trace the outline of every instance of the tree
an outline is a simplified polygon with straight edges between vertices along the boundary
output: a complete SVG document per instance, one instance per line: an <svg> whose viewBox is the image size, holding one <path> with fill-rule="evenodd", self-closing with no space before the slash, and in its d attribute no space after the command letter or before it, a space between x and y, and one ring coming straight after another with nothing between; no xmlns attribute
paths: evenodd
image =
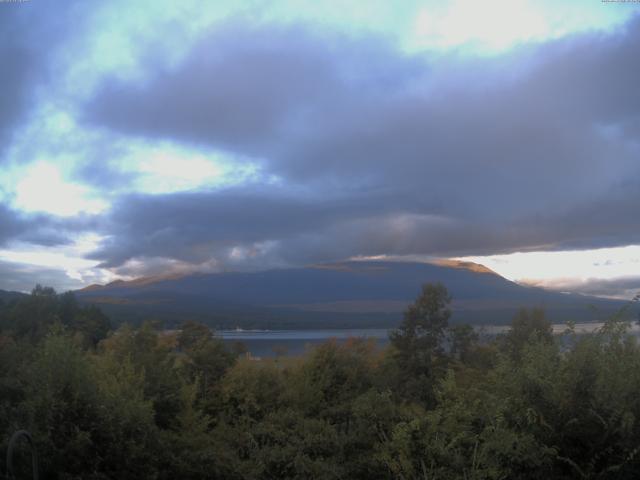
<svg viewBox="0 0 640 480"><path fill-rule="evenodd" d="M31 295L35 297L37 296L46 297L55 297L56 295L56 291L52 287L48 287L37 284L31 292Z"/></svg>
<svg viewBox="0 0 640 480"><path fill-rule="evenodd" d="M41 341L55 325L60 325L72 332L79 334L84 341L85 346L95 347L99 341L105 338L111 328L110 319L95 305L81 307L78 303L73 292L58 294L52 287L44 287L38 284L32 291L31 295L21 297L8 305L0 313L0 319L1 329L17 339L23 338L35 343Z"/></svg>
<svg viewBox="0 0 640 480"><path fill-rule="evenodd" d="M177 347L183 351L187 352L196 348L211 339L212 333L208 327L202 324L192 321L186 321L182 323L177 340Z"/></svg>
<svg viewBox="0 0 640 480"><path fill-rule="evenodd" d="M391 340L395 346L401 347L408 343L415 343L432 350L436 349L440 345L445 333L451 313L448 307L451 302L451 298L446 288L440 283L433 284L428 283L423 285L421 293L415 301L404 313L404 319L399 329L392 333Z"/></svg>
<svg viewBox="0 0 640 480"><path fill-rule="evenodd" d="M450 329L450 355L464 363L468 363L473 349L476 345L478 340L478 335L471 325L463 324L465 325L456 325Z"/></svg>
<svg viewBox="0 0 640 480"><path fill-rule="evenodd" d="M111 324L108 318L95 304L78 310L73 319L72 324L72 328L83 335L85 341L90 345L95 347L100 341L106 338L111 328Z"/></svg>
<svg viewBox="0 0 640 480"><path fill-rule="evenodd" d="M177 346L182 352L182 364L190 381L196 381L200 384L199 393L200 399L210 396L220 379L236 360L237 355L228 349L220 338L214 337L209 327L192 321L182 323L181 331L177 338Z"/></svg>
<svg viewBox="0 0 640 480"><path fill-rule="evenodd" d="M7 330L16 338L24 338L33 342L37 342L45 337L52 325L61 321L58 310L59 304L58 297L52 288L38 285L32 290L31 295L22 297L7 310L6 319Z"/></svg>
<svg viewBox="0 0 640 480"><path fill-rule="evenodd" d="M176 418L182 407L182 400L179 395L184 382L177 367L177 360L173 352L174 346L164 342L165 338L157 332L151 323L145 322L141 327L135 330L127 325L123 325L112 335L100 343L100 350L105 353L114 355L120 362L130 360L135 367L136 373L144 372L144 389L145 399L152 401L155 414L155 421L158 427L163 429L174 428L177 424Z"/></svg>
<svg viewBox="0 0 640 480"><path fill-rule="evenodd" d="M449 307L451 298L446 288L440 283L433 284L428 283L423 285L421 293L414 302L405 312L403 321L400 328L390 333L390 341L393 348L393 358L398 369L396 377L399 381L399 390L411 399L422 401L429 405L434 401L433 390L436 363L434 358L442 355L442 344L451 314Z"/></svg>
<svg viewBox="0 0 640 480"><path fill-rule="evenodd" d="M32 433L40 455L43 478L77 479L134 478L139 479L157 478L155 454L158 450L155 446L156 430L153 420L152 404L143 398L143 375L135 372L131 364L107 355L97 356L82 349L74 337L63 331L61 327L51 333L38 345L33 359L24 361L19 377L25 398L8 412L10 420L9 431L0 432L3 439L19 426L26 428Z"/></svg>
<svg viewBox="0 0 640 480"><path fill-rule="evenodd" d="M528 310L523 308L516 314L511 323L511 327L507 334L500 339L502 349L513 359L520 359L523 348L526 344L532 341L538 341L549 344L553 342L553 331L551 323L547 320L543 309L538 307Z"/></svg>

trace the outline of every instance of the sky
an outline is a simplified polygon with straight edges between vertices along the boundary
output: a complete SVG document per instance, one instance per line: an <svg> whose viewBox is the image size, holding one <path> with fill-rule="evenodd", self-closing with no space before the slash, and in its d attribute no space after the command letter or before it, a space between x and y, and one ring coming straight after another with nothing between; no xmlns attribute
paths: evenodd
<svg viewBox="0 0 640 480"><path fill-rule="evenodd" d="M0 1L0 289L29 291L37 282L63 290L139 276L290 267L360 258L461 259L479 262L512 280L553 289L629 299L640 290L640 94L640 3L592 0L376 1L264 1L224 2L155 0L88 2Z"/></svg>

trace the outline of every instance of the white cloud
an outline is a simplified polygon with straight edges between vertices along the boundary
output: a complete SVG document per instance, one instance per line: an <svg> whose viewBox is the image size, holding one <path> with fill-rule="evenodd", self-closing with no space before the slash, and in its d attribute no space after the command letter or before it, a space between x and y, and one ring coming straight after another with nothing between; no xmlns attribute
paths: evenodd
<svg viewBox="0 0 640 480"><path fill-rule="evenodd" d="M95 197L89 188L78 184L69 182L64 179L57 165L46 162L37 162L21 172L14 189L15 195L13 201L13 207L26 212L42 212L60 216L71 216L81 213L99 213L107 209L108 205L105 201Z"/></svg>
<svg viewBox="0 0 640 480"><path fill-rule="evenodd" d="M457 0L452 2L445 8L438 9L424 8L418 13L415 23L416 42L421 43L425 46L446 48L463 45L472 42L477 42L492 50L503 50L516 42L547 37L551 32L543 15L526 0L489 0L469 2Z"/></svg>
<svg viewBox="0 0 640 480"><path fill-rule="evenodd" d="M137 192L155 194L163 194L200 189L233 185L256 179L260 172L256 163L245 159L238 161L232 158L227 158L223 153L200 152L166 142L162 142L152 146L146 143L128 142L129 153L116 162L116 166L122 172L136 175L131 188Z"/></svg>
<svg viewBox="0 0 640 480"><path fill-rule="evenodd" d="M429 1L417 11L412 29L405 41L411 51L425 49L432 50L458 48L475 53L489 54L503 52L517 44L533 41L537 42L559 37L576 32L595 29L604 30L624 22L633 11L627 8L595 2L591 3L571 0L562 2L543 0L453 0L448 2Z"/></svg>
<svg viewBox="0 0 640 480"><path fill-rule="evenodd" d="M30 244L21 242L15 243L8 248L0 249L0 264L21 266L24 270L33 272L30 284L44 283L55 275L57 283L53 286L60 288L77 288L92 283L108 283L118 277L108 270L96 267L99 262L84 258L84 255L95 249L103 237L90 233L82 235L72 244L52 247L35 246ZM6 279L0 284L0 288L11 288L13 279ZM39 278L43 271L47 273L46 278Z"/></svg>
<svg viewBox="0 0 640 480"><path fill-rule="evenodd" d="M462 257L458 260L470 261L483 264L506 278L517 282L561 290L573 290L580 291L580 287L597 281L609 281L640 276L640 245L575 251L530 252L521 252L504 255Z"/></svg>

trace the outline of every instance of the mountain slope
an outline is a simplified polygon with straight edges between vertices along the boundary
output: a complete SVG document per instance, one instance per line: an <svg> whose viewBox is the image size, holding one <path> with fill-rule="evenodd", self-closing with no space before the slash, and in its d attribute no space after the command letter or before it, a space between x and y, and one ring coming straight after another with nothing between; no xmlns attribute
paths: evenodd
<svg viewBox="0 0 640 480"><path fill-rule="evenodd" d="M232 272L209 274L197 274L176 278L136 280L131 282L118 281L104 286L95 285L76 292L80 301L97 303L117 320L136 321L151 317L175 324L186 318L197 319L218 327L271 328L299 328L375 326L395 327L402 317L402 312L418 294L423 283L440 281L448 288L453 298L454 321L477 323L505 323L521 307L544 306L553 320L584 320L593 319L586 306L593 304L607 314L620 307L621 302L578 295L564 294L518 285L477 264L449 262L441 264L372 261L368 262L346 262L291 269L283 269L258 272Z"/></svg>
<svg viewBox="0 0 640 480"><path fill-rule="evenodd" d="M0 301L5 302L9 302L13 300L16 300L25 296L27 295L25 294L20 292L12 291L0 290Z"/></svg>

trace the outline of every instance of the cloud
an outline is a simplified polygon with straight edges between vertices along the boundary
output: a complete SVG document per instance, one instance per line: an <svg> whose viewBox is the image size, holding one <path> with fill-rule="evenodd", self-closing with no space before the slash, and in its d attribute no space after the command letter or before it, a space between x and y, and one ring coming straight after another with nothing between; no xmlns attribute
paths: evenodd
<svg viewBox="0 0 640 480"><path fill-rule="evenodd" d="M28 292L32 290L38 283L45 286L55 285L59 291L65 291L84 287L84 282L70 277L66 274L64 269L60 269L36 266L17 262L0 261L0 278L2 278L2 289L13 291Z"/></svg>
<svg viewBox="0 0 640 480"><path fill-rule="evenodd" d="M459 256L514 251L514 245L536 245L537 250L544 247L556 248L551 242L560 238L568 242L590 227L579 224L569 224L563 232L554 221L540 221L532 225L523 221L509 225L456 219L442 214L424 214L410 200L385 191L351 190L296 191L279 186L246 186L217 190L161 195L131 195L121 198L114 206L109 215L96 225L108 238L89 258L103 261L101 267L115 269L130 264L120 273L130 276L161 273L162 265L167 271L174 271L178 263L182 272L189 263L194 269L205 270L228 268L260 268L297 265L340 260L355 256L401 255ZM434 207L430 211L440 212L440 208Z"/></svg>
<svg viewBox="0 0 640 480"><path fill-rule="evenodd" d="M27 29L24 11L14 5L5 4L0 5L0 61L3 71L2 80L2 95L0 95L0 145L5 145L12 128L24 113L29 100L28 96L29 90L34 78L37 61L33 48L24 38L24 33Z"/></svg>
<svg viewBox="0 0 640 480"><path fill-rule="evenodd" d="M5 244L10 239L22 233L27 229L27 225L17 215L5 206L0 203L0 245Z"/></svg>
<svg viewBox="0 0 640 480"><path fill-rule="evenodd" d="M294 192L284 188L254 184L212 191L179 193L164 195L131 195L121 198L113 207L110 214L100 226L109 237L90 258L104 260L103 267L116 267L135 257L168 257L195 263L205 262L218 255L234 259L233 248L237 259L239 249L259 249L259 244L274 243L316 231L322 232L339 222L390 211L384 204L384 194L374 203L369 192L335 193L329 196L315 192Z"/></svg>
<svg viewBox="0 0 640 480"><path fill-rule="evenodd" d="M85 120L131 137L184 143L204 151L221 151L260 162L264 172L279 179L278 186L251 184L227 189L160 196L137 195L122 197L105 219L103 233L112 237L93 255L111 269L142 256L174 259L196 264L214 259L251 265L290 264L381 254L478 255L524 250L623 245L640 242L635 210L640 201L637 135L640 131L640 69L635 59L640 48L640 19L613 33L587 33L519 49L495 58L429 57L402 53L382 37L347 37L301 27L249 26L235 21L208 34L179 65L165 65L158 54L152 56L143 80L106 80L85 108Z"/></svg>
<svg viewBox="0 0 640 480"><path fill-rule="evenodd" d="M0 246L7 245L10 241L17 240L27 240L40 245L54 245L68 242L67 239L63 237L61 233L55 230L47 217L41 216L25 215L10 209L4 205L0 204Z"/></svg>
<svg viewBox="0 0 640 480"><path fill-rule="evenodd" d="M38 87L47 83L52 78L51 61L55 49L69 36L69 22L72 17L76 28L84 11L82 3L75 0L66 0L53 3L35 2L0 2L0 63L2 70L2 93L0 97L0 155L9 143L17 127L25 120L38 99Z"/></svg>
<svg viewBox="0 0 640 480"><path fill-rule="evenodd" d="M548 280L542 280L522 281L522 283L549 289L576 292L588 295L624 299L630 300L640 293L640 276L626 276L624 277L610 279L594 278L583 279L573 278L563 278Z"/></svg>
<svg viewBox="0 0 640 480"><path fill-rule="evenodd" d="M66 218L53 217L45 214L28 214L10 208L0 202L0 247L7 247L17 242L25 243L45 247L52 247L72 244L72 239L80 233L95 229L100 220L95 216L82 215Z"/></svg>
<svg viewBox="0 0 640 480"><path fill-rule="evenodd" d="M299 135L310 129L318 128L312 123L336 111L342 101L348 101L353 89L360 90L359 96L381 93L380 88L389 88L411 76L411 71L419 72L418 63L398 57L382 39L372 38L367 42L354 42L336 32L323 36L310 35L303 27L282 27L260 28L231 23L212 32L196 45L177 70L166 65L159 59L151 65L150 80L133 83L116 79L104 83L87 111L87 118L127 133L135 133L156 137L168 137L256 156L273 158L290 135Z"/></svg>

